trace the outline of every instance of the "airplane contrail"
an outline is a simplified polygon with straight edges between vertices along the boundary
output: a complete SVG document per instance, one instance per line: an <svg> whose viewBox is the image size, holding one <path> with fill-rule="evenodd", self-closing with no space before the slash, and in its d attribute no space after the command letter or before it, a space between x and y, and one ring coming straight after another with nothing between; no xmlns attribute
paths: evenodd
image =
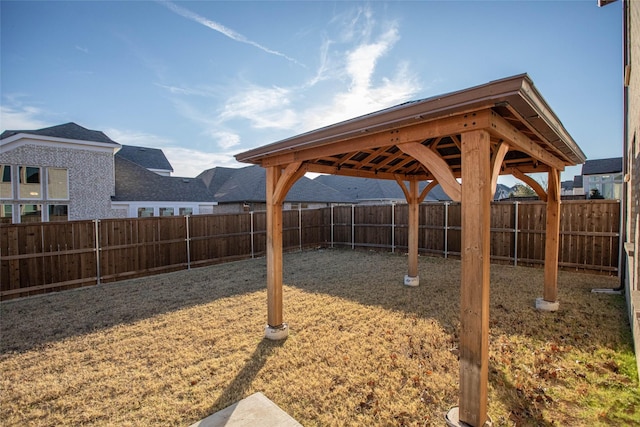
<svg viewBox="0 0 640 427"><path fill-rule="evenodd" d="M279 56L299 65L305 66L293 58L280 52L266 47L258 43L247 38L243 35L221 24L203 17L170 1L158 1L167 7L168 9L181 16L194 21L216 31L233 40L253 46L267 53Z"/></svg>

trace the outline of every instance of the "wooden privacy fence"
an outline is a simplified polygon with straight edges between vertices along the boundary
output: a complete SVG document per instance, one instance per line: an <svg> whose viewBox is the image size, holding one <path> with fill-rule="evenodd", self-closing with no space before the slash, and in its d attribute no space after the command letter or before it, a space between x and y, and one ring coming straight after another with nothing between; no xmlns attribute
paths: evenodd
<svg viewBox="0 0 640 427"><path fill-rule="evenodd" d="M0 299L6 299L54 290L66 289L264 255L266 248L266 212L249 212L238 214L115 219L27 224L6 224L0 226ZM318 246L383 249L394 252L407 250L408 226L408 205L341 205L323 209L284 211L283 216L283 248L289 251ZM619 201L594 200L590 201L562 201L561 208L560 267L612 274L618 272L620 208ZM544 264L545 221L546 215L545 204L541 202L497 202L492 204L491 242L492 260L514 264L535 265ZM460 205L456 203L428 203L420 206L420 223L419 246L421 253L447 257L460 257Z"/></svg>

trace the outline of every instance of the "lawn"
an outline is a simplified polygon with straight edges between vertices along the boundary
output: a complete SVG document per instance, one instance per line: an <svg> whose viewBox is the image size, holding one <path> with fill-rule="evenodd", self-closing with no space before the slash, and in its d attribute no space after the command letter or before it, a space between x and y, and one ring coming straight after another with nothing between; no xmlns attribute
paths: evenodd
<svg viewBox="0 0 640 427"><path fill-rule="evenodd" d="M458 359L460 261L422 256L419 262L421 285L415 289L402 286L408 258L399 254L338 250L316 250L284 255L284 317L291 327L289 339L280 343L262 340L266 317L266 267L264 258L231 263L0 303L0 415L3 425L117 425L121 426L166 425L187 426L259 390L305 426L443 425L443 414L458 402ZM560 311L553 313L535 311L534 301L542 292L542 269L491 265L489 412L495 425L640 425L640 393L623 297L590 293L591 288L616 287L617 278L566 272L559 273Z"/></svg>

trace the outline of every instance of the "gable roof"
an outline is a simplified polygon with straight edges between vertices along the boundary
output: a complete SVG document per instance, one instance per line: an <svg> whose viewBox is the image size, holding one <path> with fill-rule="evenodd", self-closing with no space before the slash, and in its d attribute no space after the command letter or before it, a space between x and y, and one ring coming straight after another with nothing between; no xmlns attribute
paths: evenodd
<svg viewBox="0 0 640 427"><path fill-rule="evenodd" d="M612 173L621 173L623 168L622 157L614 157L616 158L597 159L587 160L582 167L582 175L598 175Z"/></svg>
<svg viewBox="0 0 640 427"><path fill-rule="evenodd" d="M6 139L21 134L34 135L73 140L88 141L119 145L118 143L110 139L107 135L100 131L92 130L83 127L73 122L59 125L35 130L5 130L0 136L0 140Z"/></svg>
<svg viewBox="0 0 640 427"><path fill-rule="evenodd" d="M220 203L266 202L266 172L264 168L257 166L249 166L242 168L230 168L216 167L203 172L198 177L207 185L215 200ZM342 203L348 203L352 201L349 197L338 191L321 183L303 176L292 186L284 201L291 202Z"/></svg>
<svg viewBox="0 0 640 427"><path fill-rule="evenodd" d="M120 149L115 156L119 156L146 168L152 170L160 170L173 172L172 166L161 149L127 145L122 145Z"/></svg>
<svg viewBox="0 0 640 427"><path fill-rule="evenodd" d="M157 174L136 163L116 155L114 159L115 167L115 195L112 201L151 201L180 202L214 202L214 198L202 180L195 178L187 178L163 176Z"/></svg>

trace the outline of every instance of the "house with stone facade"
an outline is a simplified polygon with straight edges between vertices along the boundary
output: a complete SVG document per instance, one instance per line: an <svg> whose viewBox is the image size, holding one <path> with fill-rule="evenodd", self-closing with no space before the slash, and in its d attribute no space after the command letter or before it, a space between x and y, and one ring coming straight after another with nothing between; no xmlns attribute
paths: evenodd
<svg viewBox="0 0 640 427"><path fill-rule="evenodd" d="M116 217L121 215L121 211L114 210L111 205L111 198L115 193L114 153L120 148L120 144L112 140L102 132L87 129L74 123L65 124L36 130L7 130L0 135L0 221L18 223L49 221L60 221Z"/></svg>

